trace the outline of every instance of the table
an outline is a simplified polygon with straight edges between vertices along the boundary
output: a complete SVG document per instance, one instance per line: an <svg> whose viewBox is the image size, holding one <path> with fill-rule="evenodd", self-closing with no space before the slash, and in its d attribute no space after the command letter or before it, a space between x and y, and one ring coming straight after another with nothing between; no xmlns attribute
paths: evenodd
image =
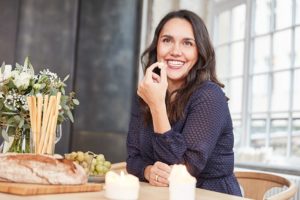
<svg viewBox="0 0 300 200"><path fill-rule="evenodd" d="M56 194L48 195L26 196L21 196L8 194L4 193L0 193L0 199L3 200L56 200L60 199L73 200L107 200L104 195L104 191L98 191L100 192L95 192L73 193ZM167 187L158 187L152 186L147 183L141 182L140 194L139 195L139 200L169 200L169 192ZM196 191L196 200L246 200L246 198L239 197L211 191L197 188Z"/></svg>

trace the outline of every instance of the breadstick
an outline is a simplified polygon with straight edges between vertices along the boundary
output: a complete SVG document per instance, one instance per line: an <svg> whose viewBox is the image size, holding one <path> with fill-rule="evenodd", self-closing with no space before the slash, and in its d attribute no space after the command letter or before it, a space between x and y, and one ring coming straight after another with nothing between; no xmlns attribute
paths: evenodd
<svg viewBox="0 0 300 200"><path fill-rule="evenodd" d="M59 110L59 106L60 102L61 94L62 93L58 92L56 98L56 106L54 107L55 109L54 116L53 114L52 119L50 131L50 135L47 151L48 154L50 154L54 153L55 140L56 136L56 130L58 114Z"/></svg>
<svg viewBox="0 0 300 200"><path fill-rule="evenodd" d="M31 125L32 124L31 128L32 128L33 137L34 145L35 143L36 145L37 137L37 129L36 131L37 123L37 113L36 102L36 98L35 96L31 96L32 101L31 105L32 113L32 121ZM37 148L35 144L35 151L36 153Z"/></svg>
<svg viewBox="0 0 300 200"><path fill-rule="evenodd" d="M43 130L45 130L43 134L44 138L42 138L39 144L39 150L37 150L41 153L44 153L46 149L46 145L47 145L49 139L48 130L51 125L51 123L50 123L53 107L54 107L56 102L56 98L55 96L51 96L50 99L47 109L45 119L45 124L43 124L43 125L45 129Z"/></svg>
<svg viewBox="0 0 300 200"><path fill-rule="evenodd" d="M40 143L39 142L41 133L40 134L41 130L41 125L42 109L42 104L43 99L41 95L40 94L37 98L37 122L36 127L37 125L36 132L36 144Z"/></svg>
<svg viewBox="0 0 300 200"><path fill-rule="evenodd" d="M49 96L47 95L45 95L44 99L43 110L43 114L42 125L40 135L40 140L38 144L37 144L39 153L41 153L41 147L40 149L41 144L45 139L45 134L47 123L46 119L48 106Z"/></svg>

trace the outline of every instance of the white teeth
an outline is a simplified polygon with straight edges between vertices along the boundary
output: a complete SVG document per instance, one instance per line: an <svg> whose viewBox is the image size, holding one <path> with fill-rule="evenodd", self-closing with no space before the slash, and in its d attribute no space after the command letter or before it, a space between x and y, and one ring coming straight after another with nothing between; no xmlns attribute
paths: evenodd
<svg viewBox="0 0 300 200"><path fill-rule="evenodd" d="M169 66L170 65L177 66L181 66L185 63L184 62L173 60L172 60L168 61Z"/></svg>

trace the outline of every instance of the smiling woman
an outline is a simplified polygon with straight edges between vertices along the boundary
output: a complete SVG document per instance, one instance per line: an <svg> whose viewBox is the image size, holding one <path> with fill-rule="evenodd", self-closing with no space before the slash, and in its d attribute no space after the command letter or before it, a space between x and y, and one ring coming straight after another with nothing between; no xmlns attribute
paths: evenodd
<svg viewBox="0 0 300 200"><path fill-rule="evenodd" d="M161 20L156 29L152 43L142 56L142 60L145 67L144 76L137 89L138 97L134 97L127 141L128 156L127 161L127 171L137 176L141 180L156 186L168 186L171 169L174 164L184 164L191 175L197 179L197 187L235 195L241 195L240 189L233 172L234 160L232 123L226 97L221 88L225 86L216 78L215 54L206 27L201 18L194 13L186 10L180 10L169 13ZM160 74L155 73L157 67L160 68Z"/></svg>

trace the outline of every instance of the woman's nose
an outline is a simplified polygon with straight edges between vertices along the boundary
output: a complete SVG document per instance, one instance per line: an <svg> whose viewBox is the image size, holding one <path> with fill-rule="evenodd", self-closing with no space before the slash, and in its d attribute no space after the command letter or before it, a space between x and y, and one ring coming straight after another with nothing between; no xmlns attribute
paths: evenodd
<svg viewBox="0 0 300 200"><path fill-rule="evenodd" d="M171 51L171 55L174 56L181 56L182 54L182 52L179 44L174 44L174 45Z"/></svg>

